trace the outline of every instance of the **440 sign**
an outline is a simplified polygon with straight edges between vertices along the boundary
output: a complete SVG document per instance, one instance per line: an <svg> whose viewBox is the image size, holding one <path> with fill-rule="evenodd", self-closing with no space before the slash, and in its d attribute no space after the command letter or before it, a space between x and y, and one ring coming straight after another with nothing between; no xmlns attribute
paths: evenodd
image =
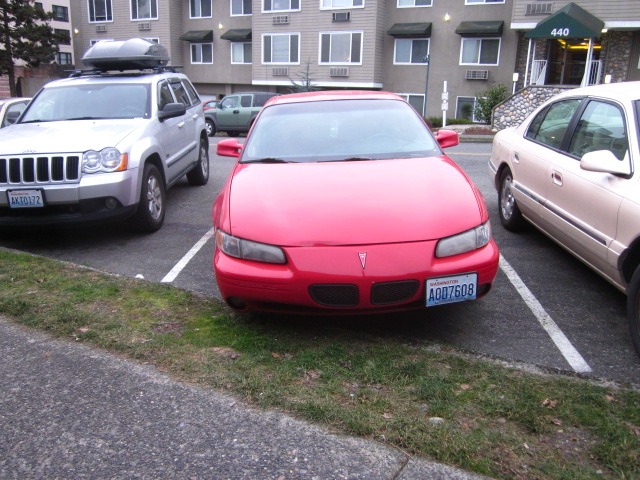
<svg viewBox="0 0 640 480"><path fill-rule="evenodd" d="M570 34L570 29L568 28L554 28L550 33L551 36L556 37L568 37Z"/></svg>

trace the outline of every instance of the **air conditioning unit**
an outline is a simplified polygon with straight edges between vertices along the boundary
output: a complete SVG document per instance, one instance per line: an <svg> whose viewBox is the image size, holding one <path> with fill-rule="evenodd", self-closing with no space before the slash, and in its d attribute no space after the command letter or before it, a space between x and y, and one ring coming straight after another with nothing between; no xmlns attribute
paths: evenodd
<svg viewBox="0 0 640 480"><path fill-rule="evenodd" d="M289 16L287 15L282 15L278 16L274 16L273 19L273 25L284 25L289 24Z"/></svg>
<svg viewBox="0 0 640 480"><path fill-rule="evenodd" d="M105 25L96 25L96 32L99 33L103 33L107 31L107 26Z"/></svg>
<svg viewBox="0 0 640 480"><path fill-rule="evenodd" d="M349 67L331 67L330 70L330 76L333 77L348 77L349 75Z"/></svg>
<svg viewBox="0 0 640 480"><path fill-rule="evenodd" d="M274 67L272 70L272 75L275 76L288 76L288 67Z"/></svg>
<svg viewBox="0 0 640 480"><path fill-rule="evenodd" d="M545 3L527 3L526 6L525 15L545 15L553 13L553 2L547 2Z"/></svg>
<svg viewBox="0 0 640 480"><path fill-rule="evenodd" d="M350 21L351 12L335 12L332 14L332 18L333 22L345 22Z"/></svg>
<svg viewBox="0 0 640 480"><path fill-rule="evenodd" d="M138 23L139 31L147 31L151 30L151 24L148 22Z"/></svg>
<svg viewBox="0 0 640 480"><path fill-rule="evenodd" d="M487 70L466 70L465 75L465 79L470 80L488 80L489 76L489 71Z"/></svg>

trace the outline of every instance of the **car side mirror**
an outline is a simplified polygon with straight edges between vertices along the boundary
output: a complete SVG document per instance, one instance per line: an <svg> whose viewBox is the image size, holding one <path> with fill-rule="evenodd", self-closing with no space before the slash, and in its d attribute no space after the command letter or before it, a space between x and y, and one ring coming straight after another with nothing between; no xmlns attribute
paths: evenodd
<svg viewBox="0 0 640 480"><path fill-rule="evenodd" d="M22 112L20 111L11 111L9 112L8 112L5 118L5 126L8 126L13 124L16 123Z"/></svg>
<svg viewBox="0 0 640 480"><path fill-rule="evenodd" d="M580 162L580 168L587 171L607 173L615 175L627 176L631 175L631 168L627 153L623 160L619 160L610 150L599 150L586 153L582 158Z"/></svg>
<svg viewBox="0 0 640 480"><path fill-rule="evenodd" d="M458 145L459 143L459 137L458 133L452 130L444 130L440 129L436 134L436 139L441 148L446 148Z"/></svg>
<svg viewBox="0 0 640 480"><path fill-rule="evenodd" d="M218 142L216 151L217 155L222 156L239 158L243 147L236 139L229 139Z"/></svg>
<svg viewBox="0 0 640 480"><path fill-rule="evenodd" d="M159 111L158 117L161 122L167 119L175 117L184 115L186 112L186 106L182 103L168 103Z"/></svg>

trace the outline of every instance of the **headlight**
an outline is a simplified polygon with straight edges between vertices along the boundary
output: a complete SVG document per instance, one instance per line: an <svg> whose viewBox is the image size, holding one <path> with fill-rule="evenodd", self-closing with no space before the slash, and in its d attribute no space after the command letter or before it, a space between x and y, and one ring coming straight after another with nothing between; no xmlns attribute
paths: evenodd
<svg viewBox="0 0 640 480"><path fill-rule="evenodd" d="M216 243L218 248L227 255L237 258L266 263L282 264L286 263L286 258L283 250L276 246L259 243L235 237L217 229L216 234Z"/></svg>
<svg viewBox="0 0 640 480"><path fill-rule="evenodd" d="M82 169L83 173L111 172L118 171L122 171L127 169L128 158L126 153L122 155L116 148L111 147L98 151L91 150L84 153L82 161Z"/></svg>
<svg viewBox="0 0 640 480"><path fill-rule="evenodd" d="M441 258L459 254L478 249L488 244L491 238L491 231L490 222L488 221L479 226L456 235L442 239L438 243L436 249L436 257Z"/></svg>

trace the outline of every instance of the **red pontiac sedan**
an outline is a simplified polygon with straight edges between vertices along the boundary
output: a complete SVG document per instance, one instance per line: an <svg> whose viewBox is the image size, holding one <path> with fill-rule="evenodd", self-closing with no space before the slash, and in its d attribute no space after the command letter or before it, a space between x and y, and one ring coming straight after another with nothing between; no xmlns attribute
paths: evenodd
<svg viewBox="0 0 640 480"><path fill-rule="evenodd" d="M381 92L329 91L275 96L264 106L243 146L234 139L218 142L217 154L240 158L212 208L216 239L213 264L217 283L225 301L236 310L252 310L329 313L360 313L405 310L473 300L488 293L497 271L499 254L491 235L487 208L480 192L467 176L441 149L459 143L457 133L442 131L434 138L424 121L409 104L394 94Z"/></svg>

